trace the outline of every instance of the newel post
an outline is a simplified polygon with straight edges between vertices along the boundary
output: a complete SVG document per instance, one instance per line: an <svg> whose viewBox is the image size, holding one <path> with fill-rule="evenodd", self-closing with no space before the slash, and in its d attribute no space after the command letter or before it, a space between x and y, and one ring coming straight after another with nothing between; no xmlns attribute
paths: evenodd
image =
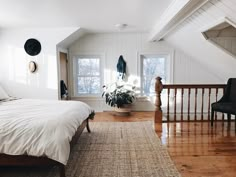
<svg viewBox="0 0 236 177"><path fill-rule="evenodd" d="M161 94L163 87L162 81L161 83L162 78L158 76L159 77L156 77L155 89L156 95L155 108L156 106L155 111L155 123L162 123L162 113L161 104L162 106L161 98Z"/></svg>

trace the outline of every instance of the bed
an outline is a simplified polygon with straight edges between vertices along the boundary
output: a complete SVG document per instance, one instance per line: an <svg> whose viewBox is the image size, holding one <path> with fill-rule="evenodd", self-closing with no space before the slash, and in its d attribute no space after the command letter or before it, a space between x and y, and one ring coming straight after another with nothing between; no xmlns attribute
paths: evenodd
<svg viewBox="0 0 236 177"><path fill-rule="evenodd" d="M47 165L58 166L60 170L60 177L65 177L65 166L69 158L70 150L86 126L89 133L90 132L89 125L89 119L93 118L94 114L93 110L85 103L77 101L57 101L26 99L19 99L9 98L0 101L0 166L18 165L21 166L34 166L36 165L43 166Z"/></svg>

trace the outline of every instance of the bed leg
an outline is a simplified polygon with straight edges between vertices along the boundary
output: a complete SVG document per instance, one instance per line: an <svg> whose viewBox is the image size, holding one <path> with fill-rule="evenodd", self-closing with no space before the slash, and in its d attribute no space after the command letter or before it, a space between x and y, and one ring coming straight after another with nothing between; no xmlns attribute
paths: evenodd
<svg viewBox="0 0 236 177"><path fill-rule="evenodd" d="M87 119L86 127L88 132L90 133L91 131L89 125L89 120Z"/></svg>
<svg viewBox="0 0 236 177"><path fill-rule="evenodd" d="M59 168L60 173L60 177L66 177L65 174L65 166L64 165L60 165Z"/></svg>

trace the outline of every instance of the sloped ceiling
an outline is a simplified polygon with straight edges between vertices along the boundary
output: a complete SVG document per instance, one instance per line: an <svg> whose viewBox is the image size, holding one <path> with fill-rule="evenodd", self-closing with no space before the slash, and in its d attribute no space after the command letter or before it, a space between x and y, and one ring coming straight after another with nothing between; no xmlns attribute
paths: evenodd
<svg viewBox="0 0 236 177"><path fill-rule="evenodd" d="M27 0L7 0L1 1L0 10L1 13L0 18L0 28L21 27L80 27L95 32L112 32L117 31L114 24L121 23L129 24L127 30L132 31L149 31L158 20L164 11L173 0L101 0L41 0L37 1Z"/></svg>
<svg viewBox="0 0 236 177"><path fill-rule="evenodd" d="M165 11L162 15L161 17L150 33L149 41L158 41L162 40L165 36L176 28L176 26L177 26L188 17L190 16L197 10L206 3L209 1L207 0L174 0Z"/></svg>
<svg viewBox="0 0 236 177"><path fill-rule="evenodd" d="M65 49L69 48L70 44L71 45L77 40L85 34L86 34L86 30L79 28L76 30L68 36L63 40L57 44L57 47Z"/></svg>
<svg viewBox="0 0 236 177"><path fill-rule="evenodd" d="M12 29L13 28L63 28L74 28L79 29L58 44L58 47L66 48L73 43L73 42L86 33L96 33L117 32L119 31L115 25L118 24L127 24L125 32L149 32L159 19L165 10L174 0L148 0L148 2L145 0L100 0L96 1L92 0L42 0L38 1L26 0L12 0L10 1L1 1L0 10L1 13L0 18L0 28Z"/></svg>
<svg viewBox="0 0 236 177"><path fill-rule="evenodd" d="M232 0L222 1L216 0L209 1L203 6L193 14L189 17L180 25L179 25L177 29L168 35L165 39L169 44L186 52L190 56L211 70L211 72L216 73L219 79L224 82L230 77L236 77L236 72L235 68L236 64L236 58L215 46L204 38L201 33L205 28L215 22L224 17L227 17L236 22L236 1Z"/></svg>
<svg viewBox="0 0 236 177"><path fill-rule="evenodd" d="M13 0L1 2L0 10L0 28L55 27L61 28L66 27L84 28L91 32L118 32L114 25L118 23L124 23L128 24L127 32L149 31L155 27L164 12L171 3L181 1L179 0L149 0L147 3L147 0L103 0L96 1L88 0L73 0L69 1L63 0L43 0L39 1L25 0ZM236 77L235 67L236 65L236 59L231 55L222 50L206 40L201 33L204 27L209 25L221 18L227 17L236 22L236 0L200 0L206 3L201 8L196 11L189 17L183 20L177 19L182 22L180 25L165 36L164 38L170 45L183 51L213 72L216 73L221 81L225 81L230 77ZM77 37L81 36L81 30L74 33L59 44L64 47L70 45ZM188 2L198 2L195 0L182 0Z"/></svg>

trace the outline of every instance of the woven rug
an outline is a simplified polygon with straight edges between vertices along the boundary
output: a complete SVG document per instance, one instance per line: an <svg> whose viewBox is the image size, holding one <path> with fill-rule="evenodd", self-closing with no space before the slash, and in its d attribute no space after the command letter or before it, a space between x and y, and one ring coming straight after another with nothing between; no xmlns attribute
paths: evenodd
<svg viewBox="0 0 236 177"><path fill-rule="evenodd" d="M99 122L91 123L91 127L92 133L88 133L84 131L72 151L66 170L66 177L180 177L180 176L168 153L166 148L162 146L160 141L153 129L153 123L148 121L146 122ZM54 167L55 168L0 168L0 177L59 177L58 169Z"/></svg>

